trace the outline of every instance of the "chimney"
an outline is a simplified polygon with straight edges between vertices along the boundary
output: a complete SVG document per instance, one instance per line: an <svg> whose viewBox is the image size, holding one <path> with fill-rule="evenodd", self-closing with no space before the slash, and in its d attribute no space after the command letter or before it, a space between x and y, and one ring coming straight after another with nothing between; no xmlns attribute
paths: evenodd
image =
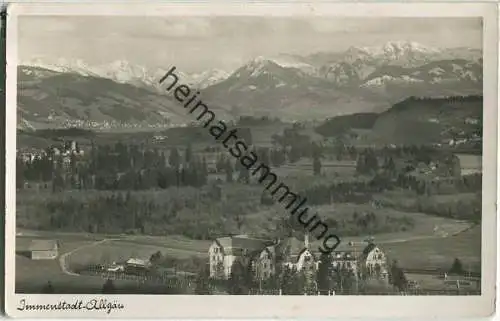
<svg viewBox="0 0 500 321"><path fill-rule="evenodd" d="M305 248L308 249L309 249L309 234L307 233L305 233L304 240Z"/></svg>

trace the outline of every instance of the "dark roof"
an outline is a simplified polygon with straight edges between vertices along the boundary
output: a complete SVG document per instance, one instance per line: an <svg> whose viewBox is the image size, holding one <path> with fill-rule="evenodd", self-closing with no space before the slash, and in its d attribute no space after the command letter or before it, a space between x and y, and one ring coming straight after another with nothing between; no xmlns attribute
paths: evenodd
<svg viewBox="0 0 500 321"><path fill-rule="evenodd" d="M375 248L376 248L376 245L373 243L369 243L365 248L363 251L363 255L366 256Z"/></svg>
<svg viewBox="0 0 500 321"><path fill-rule="evenodd" d="M289 237L280 241L276 246L276 253L281 256L286 261L296 261L300 256L306 249L304 242L300 240L295 237Z"/></svg>
<svg viewBox="0 0 500 321"><path fill-rule="evenodd" d="M299 259L302 254L307 250L308 250L308 249L304 247L296 256L292 256L292 258L298 262ZM317 256L313 251L309 250L310 253L313 258L314 262L315 261L319 258Z"/></svg>
<svg viewBox="0 0 500 321"><path fill-rule="evenodd" d="M30 245L29 248L30 251L40 251L57 250L58 246L57 241L53 240L32 240Z"/></svg>
<svg viewBox="0 0 500 321"><path fill-rule="evenodd" d="M375 246L373 243L369 242L368 244L365 240L365 242L348 242L341 240L340 244L335 249L332 253L354 252L361 255L362 254L363 254L366 250L368 254Z"/></svg>
<svg viewBox="0 0 500 321"><path fill-rule="evenodd" d="M333 260L346 260L363 259L367 257L370 252L378 246L373 243L364 244L360 243L351 243L349 244L345 244L344 246L340 246L333 251L332 256Z"/></svg>
<svg viewBox="0 0 500 321"><path fill-rule="evenodd" d="M218 238L215 240L223 249L224 253L228 254L232 253L235 249L238 250L246 250L252 253L256 251L260 251L264 249L268 245L272 244L272 241L262 239L258 239L241 236L235 236L233 237L226 237Z"/></svg>
<svg viewBox="0 0 500 321"><path fill-rule="evenodd" d="M32 239L24 237L16 237L16 252L42 251L45 250L57 250L58 246L58 242L56 240L36 239Z"/></svg>

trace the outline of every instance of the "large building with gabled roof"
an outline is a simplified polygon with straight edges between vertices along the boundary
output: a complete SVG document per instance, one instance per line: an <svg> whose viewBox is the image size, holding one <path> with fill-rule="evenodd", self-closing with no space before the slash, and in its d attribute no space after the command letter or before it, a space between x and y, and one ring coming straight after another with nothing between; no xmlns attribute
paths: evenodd
<svg viewBox="0 0 500 321"><path fill-rule="evenodd" d="M303 242L293 237L287 238L283 240L275 241L252 238L245 236L232 236L215 239L209 249L210 276L218 279L229 278L234 262L238 261L245 266L250 266L258 279L265 280L272 276L276 273L276 265L278 261L283 263L290 268L300 271L307 266L308 269L316 269L317 263L316 255L309 249L308 238Z"/></svg>
<svg viewBox="0 0 500 321"><path fill-rule="evenodd" d="M281 264L291 269L311 273L317 270L320 259L320 253L316 253L310 249L308 235L306 235L304 241L291 237L275 241L253 238L244 235L216 238L209 249L210 277L218 279L226 279L230 277L233 264L237 262L252 269L257 279L264 280L274 275L278 271L276 264ZM356 243L350 242L342 243L331 253L333 269L338 269L342 268L352 271L357 278L363 276L375 276L382 279L387 279L388 274L386 256L378 246L370 241Z"/></svg>
<svg viewBox="0 0 500 321"><path fill-rule="evenodd" d="M250 238L241 234L240 236L232 236L217 238L212 244L209 249L210 276L216 278L228 278L230 275L232 266L236 259L237 260L244 261L257 256L265 249L269 246L273 244L273 242L268 240L254 238ZM241 262L247 264L249 262Z"/></svg>

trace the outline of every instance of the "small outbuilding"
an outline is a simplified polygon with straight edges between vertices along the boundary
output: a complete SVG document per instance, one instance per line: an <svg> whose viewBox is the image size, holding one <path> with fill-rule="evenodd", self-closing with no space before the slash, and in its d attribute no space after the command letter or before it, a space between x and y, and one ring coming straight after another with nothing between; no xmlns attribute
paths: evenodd
<svg viewBox="0 0 500 321"><path fill-rule="evenodd" d="M150 262L147 260L140 259L134 258L129 258L125 263L125 271L126 273L135 274L141 274L147 272L151 266Z"/></svg>
<svg viewBox="0 0 500 321"><path fill-rule="evenodd" d="M57 258L58 254L58 242L55 240L45 240L41 239L29 240L31 241L20 239L22 240L17 239L16 242L17 243L16 250L17 253L25 256L33 260L49 260Z"/></svg>

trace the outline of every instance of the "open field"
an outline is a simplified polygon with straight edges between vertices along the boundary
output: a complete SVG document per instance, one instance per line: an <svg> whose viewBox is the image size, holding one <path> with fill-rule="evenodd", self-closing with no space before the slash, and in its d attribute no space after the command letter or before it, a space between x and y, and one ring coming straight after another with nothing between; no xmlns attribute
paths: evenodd
<svg viewBox="0 0 500 321"><path fill-rule="evenodd" d="M462 233L444 238L433 238L400 242L386 243L382 242L381 247L391 259L397 259L401 267L422 268L439 268L450 269L454 259L458 258L462 261L464 269L476 272L481 272L481 226L476 226Z"/></svg>
<svg viewBox="0 0 500 321"><path fill-rule="evenodd" d="M83 233L64 233L41 231L34 231L22 230L23 235L16 238L18 245L36 239L53 239L59 241L59 258L52 260L32 260L21 255L16 255L16 293L39 293L49 280L57 293L99 293L105 280L101 276L81 275L69 275L63 272L60 265L60 258L66 253L70 253L63 259L70 270L83 264L98 263L112 263L109 261L126 259L133 257L139 258L143 257L148 259L150 255L159 250L167 257L188 258L195 256L206 257L207 242L192 242L181 237L171 237L165 238L136 236L133 240L125 240L121 241L114 239L107 241L102 236L94 235L90 236ZM144 284L139 281L118 279L114 281L118 293L138 293L159 294L172 293L173 290L163 286L152 284ZM114 238L127 238L127 236L119 235ZM172 248L161 245L172 244Z"/></svg>
<svg viewBox="0 0 500 321"><path fill-rule="evenodd" d="M343 220L352 218L354 212L361 216L364 213L374 213L379 221L383 223L385 218L401 218L406 217L414 222L414 228L408 231L408 235L414 236L425 235L431 235L436 236L441 235L445 236L454 234L465 229L470 226L470 223L463 221L445 218L418 212L410 212L402 211L390 208L376 208L368 204L338 203L334 203L336 204L310 207L323 219L330 219Z"/></svg>
<svg viewBox="0 0 500 321"><path fill-rule="evenodd" d="M152 254L159 251L165 256L170 256L182 259L183 258L188 258L192 256L206 256L206 252L201 252L178 249L179 248L147 244L143 244L130 240L112 240L92 247L88 247L74 252L68 259L69 268L91 264L110 264L114 262L122 262L132 257L146 260L150 258Z"/></svg>
<svg viewBox="0 0 500 321"><path fill-rule="evenodd" d="M79 293L84 294L91 294L100 293L105 280L99 276L70 276L63 273L58 264L58 260L40 260L34 261L22 256L16 255L16 293L40 293L43 287L50 281L56 293L60 293L75 294ZM115 280L114 283L117 293L146 293L150 294L161 293L169 293L170 290L165 287L160 287L147 284L142 284L132 280Z"/></svg>
<svg viewBox="0 0 500 321"><path fill-rule="evenodd" d="M445 281L442 275L419 274L411 273L405 273L408 280L416 281L418 284L421 290L425 291L426 290L436 290L450 291L457 290L456 282L458 278L451 276ZM480 287L480 279L476 278L465 279L461 276L459 283L462 291L478 291Z"/></svg>
<svg viewBox="0 0 500 321"><path fill-rule="evenodd" d="M366 204L338 203L332 205L314 206L310 206L309 213L318 213L318 216L324 221L328 219L334 219L338 222L352 219L354 211L360 215L369 212L374 213L378 221L383 225L386 219L399 219L406 218L413 223L413 227L403 230L395 232L379 233L372 235L352 236L345 236L339 235L343 242L361 242L369 236L373 236L376 243L412 240L430 238L441 238L453 235L469 228L472 224L468 222L446 218L415 212L405 212L389 208L374 208L370 205ZM278 216L285 217L290 214L285 211L283 206L278 204L273 208L257 213L245 216L246 221L256 223L260 221L269 222L263 226L258 226L261 230L267 226L271 228L275 225L268 223L277 220ZM262 219L267 216L267 220ZM258 232L257 227L254 232ZM250 227L254 224L248 224Z"/></svg>

